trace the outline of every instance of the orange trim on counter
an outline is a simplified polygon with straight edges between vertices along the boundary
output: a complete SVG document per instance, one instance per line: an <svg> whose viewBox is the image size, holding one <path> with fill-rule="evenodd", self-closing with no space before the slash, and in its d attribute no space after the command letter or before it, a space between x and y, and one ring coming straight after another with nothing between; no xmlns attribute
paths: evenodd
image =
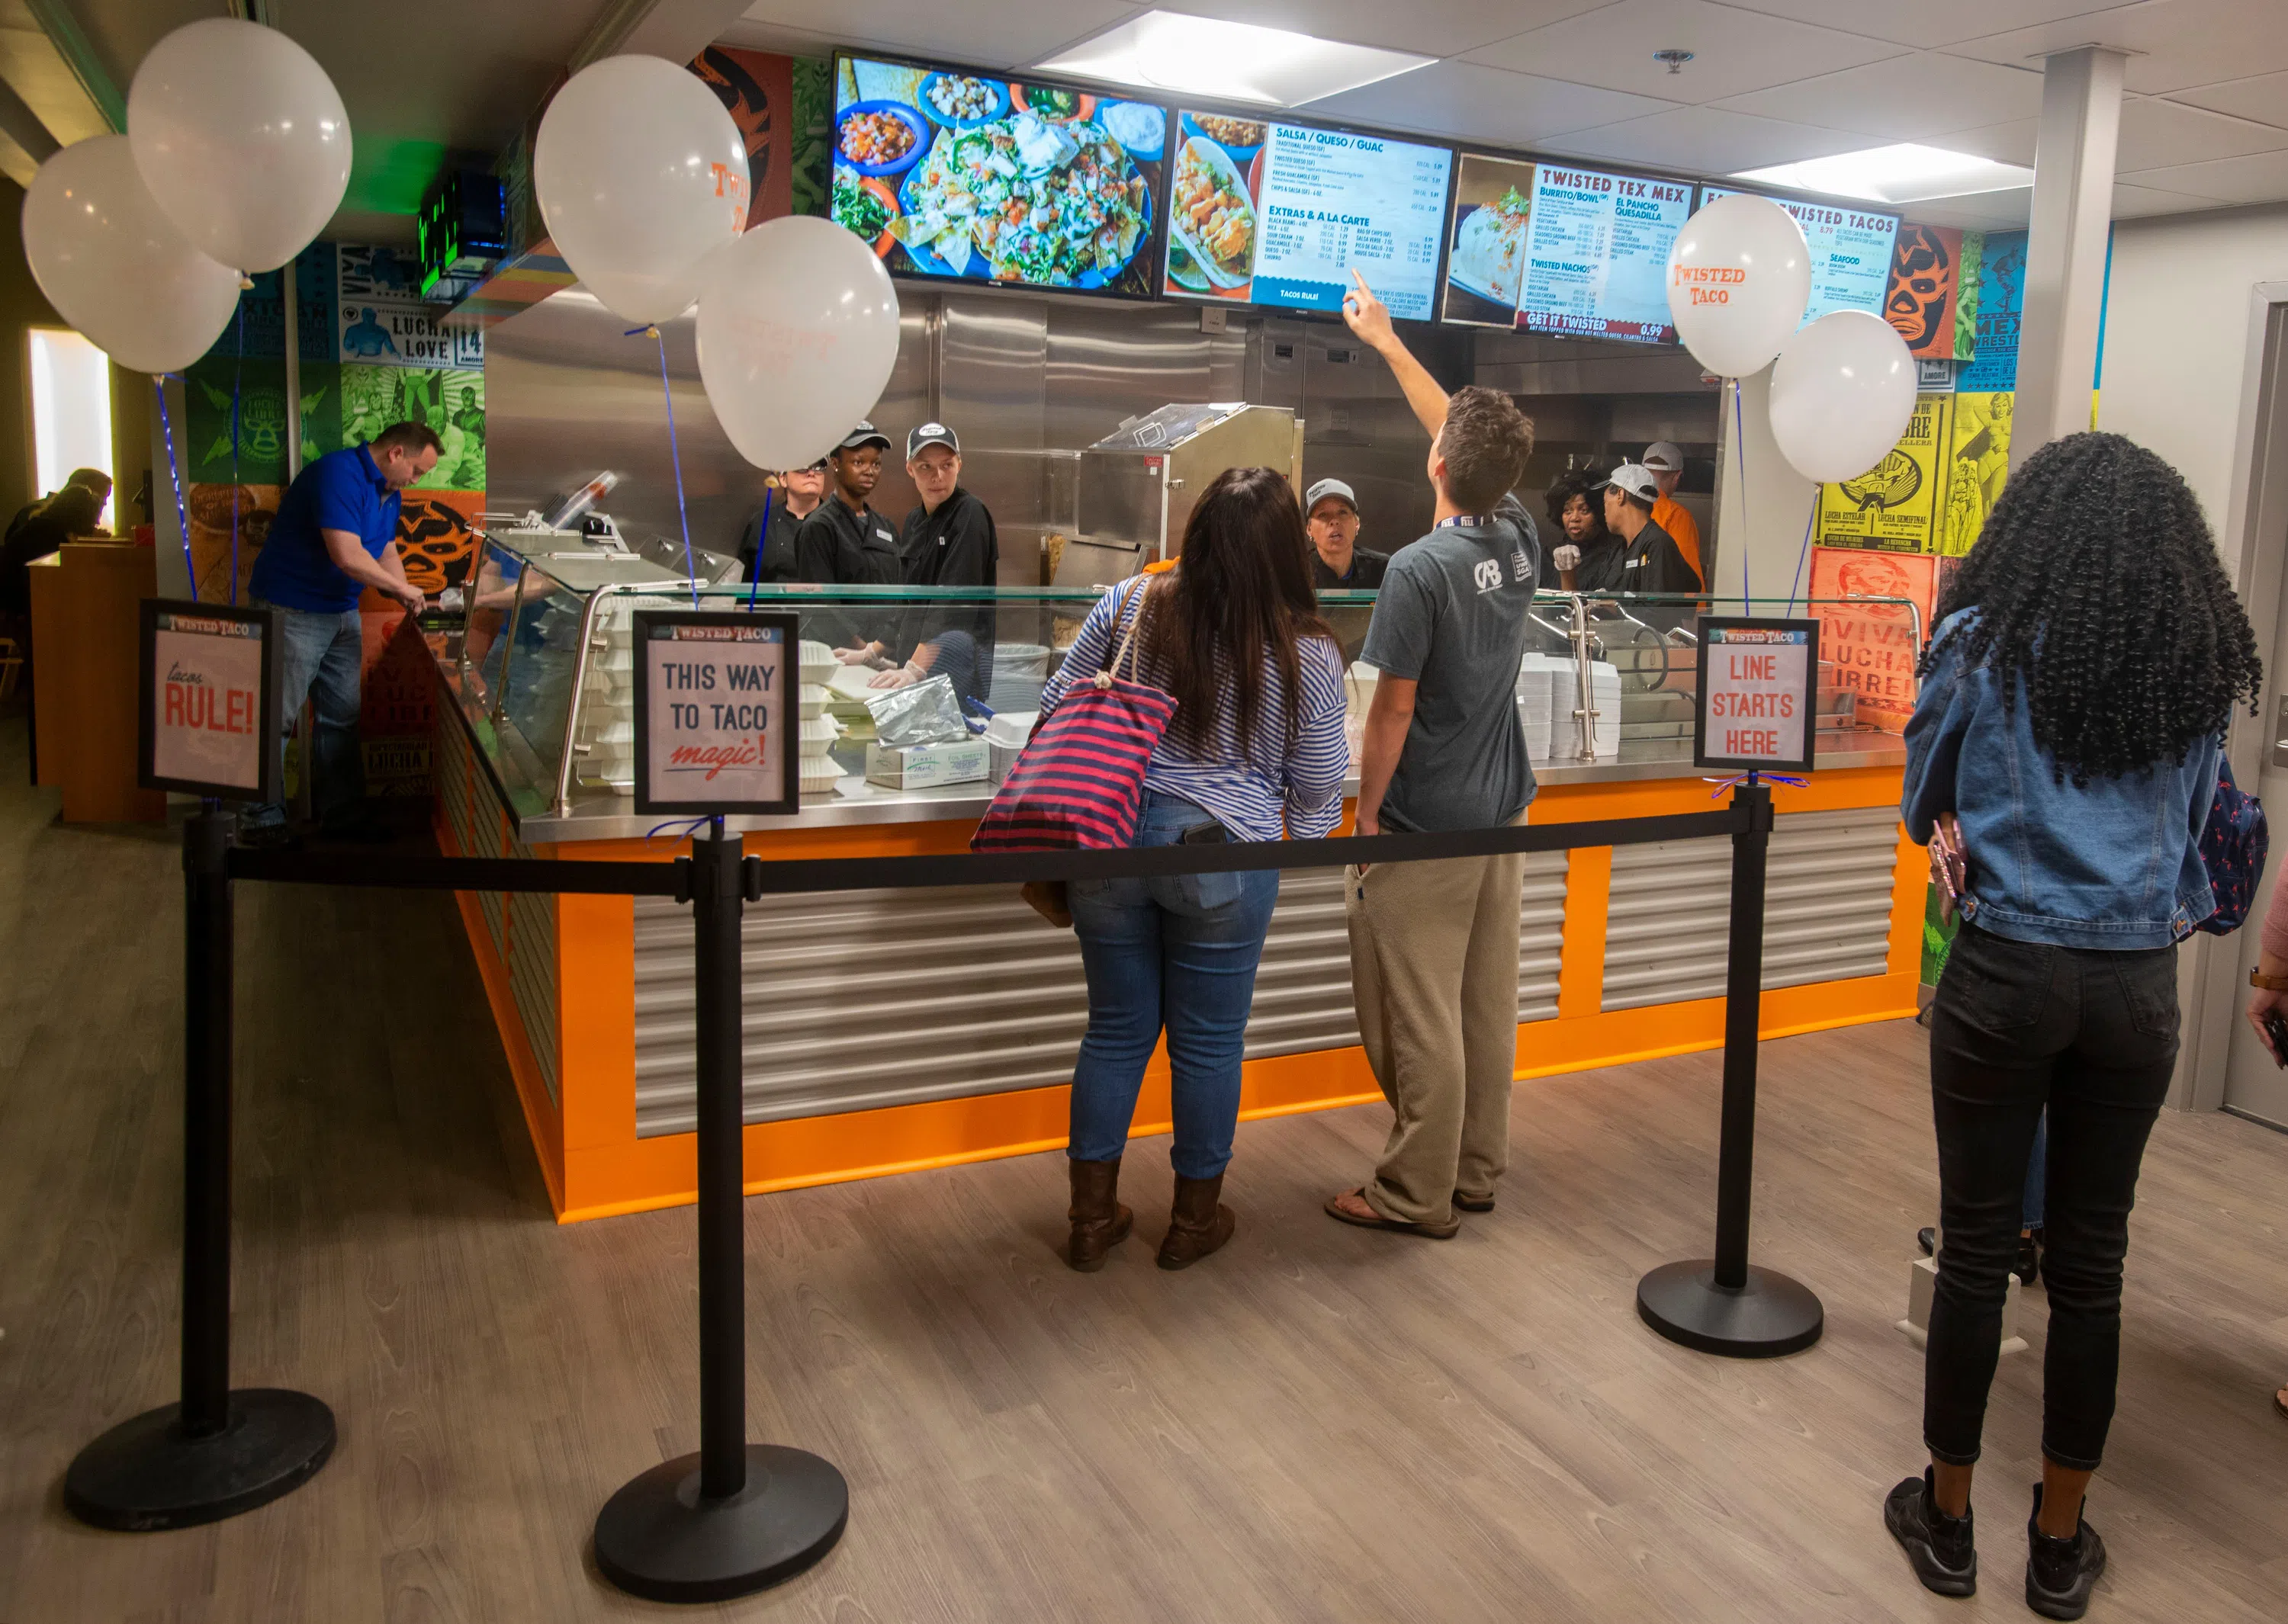
<svg viewBox="0 0 2288 1624"><path fill-rule="evenodd" d="M1609 922L1609 891L1614 854L1611 847L1583 847L1569 852L1561 940L1559 983L1559 1018L1579 1019L1600 1012Z"/></svg>

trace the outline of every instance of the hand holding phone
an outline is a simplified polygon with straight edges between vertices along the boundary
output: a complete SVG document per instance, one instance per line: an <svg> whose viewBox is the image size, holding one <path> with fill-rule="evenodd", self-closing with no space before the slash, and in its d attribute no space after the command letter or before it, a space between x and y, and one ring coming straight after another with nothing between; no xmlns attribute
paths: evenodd
<svg viewBox="0 0 2288 1624"><path fill-rule="evenodd" d="M1938 815L1928 850L1933 883L1940 887L1940 909L1942 923L1951 924L1958 912L1960 901L1966 889L1966 863L1956 814L1950 812Z"/></svg>

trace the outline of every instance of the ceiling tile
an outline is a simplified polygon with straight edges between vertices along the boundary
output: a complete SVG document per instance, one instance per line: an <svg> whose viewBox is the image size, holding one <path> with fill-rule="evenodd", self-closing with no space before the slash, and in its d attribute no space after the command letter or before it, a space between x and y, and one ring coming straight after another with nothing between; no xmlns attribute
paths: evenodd
<svg viewBox="0 0 2288 1624"><path fill-rule="evenodd" d="M1863 136L1701 107L1688 107L1554 137L1547 143L1553 150L1571 155L1686 172L1720 175L1853 149L1865 144Z"/></svg>
<svg viewBox="0 0 2288 1624"><path fill-rule="evenodd" d="M2038 118L2027 117L1984 127L1951 131L1938 144L1950 150L1988 158L1997 162L2031 166L2035 161L2038 131Z"/></svg>
<svg viewBox="0 0 2288 1624"><path fill-rule="evenodd" d="M997 0L992 4L928 7L897 0L759 0L747 10L740 25L724 32L727 40L763 44L794 43L804 37L990 67L1013 67L1037 61L1133 13L1139 8L1117 0Z"/></svg>
<svg viewBox="0 0 2288 1624"><path fill-rule="evenodd" d="M2126 178L2137 185L2185 193L2228 203L2254 203L2288 201L2288 152L2276 152L2135 172Z"/></svg>
<svg viewBox="0 0 2288 1624"><path fill-rule="evenodd" d="M2167 100L2138 98L2124 102L2116 172L2165 167L2288 148L2288 131L2214 114Z"/></svg>
<svg viewBox="0 0 2288 1624"><path fill-rule="evenodd" d="M1710 102L1900 54L1899 47L1861 36L1696 0L1617 0L1617 4L1523 33L1469 53L1470 60L1685 103ZM1652 59L1655 50L1690 49L1696 59L1674 74Z"/></svg>
<svg viewBox="0 0 2288 1624"><path fill-rule="evenodd" d="M2173 92L2170 99L2261 123L2288 127L2288 72L2276 72Z"/></svg>
<svg viewBox="0 0 2288 1624"><path fill-rule="evenodd" d="M1898 0L1726 0L1738 9L1807 22L1915 47L1931 49L1966 40L2107 10L2136 0L1912 0L1903 4Z"/></svg>
<svg viewBox="0 0 2288 1624"><path fill-rule="evenodd" d="M2140 218L2199 211L2218 207L2218 201L2188 193L2125 183L2115 186L2111 214L2113 219Z"/></svg>
<svg viewBox="0 0 2288 1624"><path fill-rule="evenodd" d="M2279 0L2142 0L2136 4L1950 45L1952 53L2018 66L2048 53L2091 44L2117 45L2133 51L2125 68L2125 83L2133 92L2155 94L2288 69L2288 28L2283 28Z"/></svg>
<svg viewBox="0 0 2288 1624"><path fill-rule="evenodd" d="M1472 139L1493 145L1535 143L1562 131L1609 123L1668 109L1673 103L1458 61L1434 64L1307 105L1309 115Z"/></svg>
<svg viewBox="0 0 2288 1624"><path fill-rule="evenodd" d="M1307 33L1317 37L1443 57L1458 54L1536 27L1600 7L1611 0L1408 0L1401 5L1387 0L1157 0L1162 9Z"/></svg>
<svg viewBox="0 0 2288 1624"><path fill-rule="evenodd" d="M2043 83L2039 72L1930 52L1919 52L1731 99L1718 104L1725 109L1846 130L1896 141L1930 140L1951 131L2038 114Z"/></svg>
<svg viewBox="0 0 2288 1624"><path fill-rule="evenodd" d="M1902 206L1904 213L1916 221L1934 225L1986 230L2023 228L2029 220L2030 194L2020 191L1949 199L1928 200Z"/></svg>

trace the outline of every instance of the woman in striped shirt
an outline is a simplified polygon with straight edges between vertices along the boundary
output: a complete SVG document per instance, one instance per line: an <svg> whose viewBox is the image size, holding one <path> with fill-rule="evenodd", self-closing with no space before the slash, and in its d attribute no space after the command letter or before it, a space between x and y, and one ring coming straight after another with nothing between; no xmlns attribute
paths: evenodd
<svg viewBox="0 0 2288 1624"><path fill-rule="evenodd" d="M1226 471L1204 491L1185 529L1179 568L1106 594L1090 615L1040 702L1043 720L1054 712L1072 681L1108 669L1123 630L1138 618L1137 675L1175 696L1179 707L1147 767L1139 846L1323 836L1339 822L1347 760L1342 655L1317 608L1307 565L1312 553L1292 488L1280 473L1257 467ZM1116 1201L1117 1177L1143 1073L1164 1025L1172 1071L1174 1203L1157 1264L1180 1269L1226 1243L1235 1218L1218 1200L1236 1126L1243 1031L1279 881L1276 870L1070 883L1068 901L1084 960L1091 1015L1076 1066L1070 1121L1071 1234L1066 1257L1075 1269L1093 1271L1132 1227L1132 1211Z"/></svg>

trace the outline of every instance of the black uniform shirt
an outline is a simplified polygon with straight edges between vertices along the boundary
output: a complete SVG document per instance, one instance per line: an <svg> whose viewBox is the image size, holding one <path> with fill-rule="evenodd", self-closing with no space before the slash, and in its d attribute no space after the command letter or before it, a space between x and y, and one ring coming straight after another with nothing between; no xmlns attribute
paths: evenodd
<svg viewBox="0 0 2288 1624"><path fill-rule="evenodd" d="M838 492L830 492L816 509L802 520L796 535L796 581L830 585L895 586L901 578L896 537L887 520L869 507L854 511ZM821 609L805 618L813 628L804 634L843 647L895 641L897 617L894 609L886 605Z"/></svg>
<svg viewBox="0 0 2288 1624"><path fill-rule="evenodd" d="M1632 593L1692 594L1702 590L1703 584L1697 574L1687 564L1672 538L1659 525L1648 519L1633 541L1627 544L1622 558L1619 578L1611 590Z"/></svg>
<svg viewBox="0 0 2288 1624"><path fill-rule="evenodd" d="M1336 575L1315 548L1311 558L1315 588L1321 590L1363 590L1378 589L1381 585L1388 565L1388 555L1354 546L1350 570L1347 575Z"/></svg>
<svg viewBox="0 0 2288 1624"><path fill-rule="evenodd" d="M774 491L765 507L756 509L745 524L736 551L742 566L742 581L757 581L767 585L798 581L798 562L796 539L803 521L788 510L784 490ZM756 565L759 547L761 554L759 569Z"/></svg>
<svg viewBox="0 0 2288 1624"><path fill-rule="evenodd" d="M899 544L903 581L908 586L993 588L997 579L997 532L986 504L958 486L934 512L917 504L905 519ZM973 691L981 697L989 686L994 646L994 612L991 603L918 605L906 619L896 654L908 658L922 644L939 641L948 631L966 632L974 646L974 668L979 679Z"/></svg>
<svg viewBox="0 0 2288 1624"><path fill-rule="evenodd" d="M1565 591L1553 556L1561 546L1578 545L1581 557L1575 569L1575 590L1584 592L1609 592L1641 589L1625 588L1622 580L1624 558L1627 550L1616 534L1601 529L1587 544L1573 543L1560 529L1560 540L1545 552L1542 564L1541 590L1551 591Z"/></svg>

